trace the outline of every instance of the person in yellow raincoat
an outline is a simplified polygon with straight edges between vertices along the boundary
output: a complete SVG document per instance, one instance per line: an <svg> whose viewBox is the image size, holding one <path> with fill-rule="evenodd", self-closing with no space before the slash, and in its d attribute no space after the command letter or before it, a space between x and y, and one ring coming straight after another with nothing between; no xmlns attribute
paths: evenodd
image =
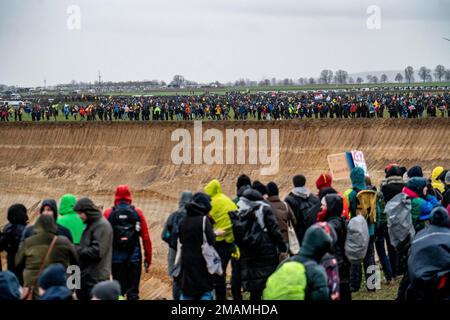
<svg viewBox="0 0 450 320"><path fill-rule="evenodd" d="M237 205L227 196L222 192L222 188L218 180L214 179L205 186L204 190L211 198L211 207L210 216L213 218L214 222L213 226L215 230L216 236L215 248L222 260L223 274L222 276L215 275L215 284L216 300L226 300L226 269L232 255L235 250L231 219L230 220L229 212L236 211L238 210Z"/></svg>

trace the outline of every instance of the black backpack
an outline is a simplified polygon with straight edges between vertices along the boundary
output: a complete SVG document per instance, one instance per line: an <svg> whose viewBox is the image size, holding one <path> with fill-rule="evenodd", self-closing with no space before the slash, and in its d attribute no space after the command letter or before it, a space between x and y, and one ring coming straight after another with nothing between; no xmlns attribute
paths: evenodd
<svg viewBox="0 0 450 320"><path fill-rule="evenodd" d="M138 244L139 240L141 225L140 219L138 214L135 209L134 206L126 205L127 206L113 207L109 218L113 231L113 249L120 251L129 251L133 249Z"/></svg>
<svg viewBox="0 0 450 320"><path fill-rule="evenodd" d="M264 228L258 223L255 211L251 211L240 215L236 212L229 212L229 213L232 224L233 233L235 238L235 243L239 246L244 246L249 249L259 249L263 242L265 237L266 228ZM256 209L260 211L260 208Z"/></svg>

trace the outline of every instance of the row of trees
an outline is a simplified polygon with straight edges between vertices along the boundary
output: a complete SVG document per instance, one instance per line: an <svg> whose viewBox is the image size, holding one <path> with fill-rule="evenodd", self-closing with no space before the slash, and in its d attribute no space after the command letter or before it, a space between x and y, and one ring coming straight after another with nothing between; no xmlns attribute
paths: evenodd
<svg viewBox="0 0 450 320"><path fill-rule="evenodd" d="M334 83L339 84L344 84L348 83L351 84L356 83L360 84L365 81L360 76L355 80L351 77L349 77L347 72L343 70L338 70L333 75L333 71L325 69L321 72L318 80L319 83L328 84ZM443 65L437 65L435 68L433 73L435 81L442 82L441 80L450 81L450 69L446 69ZM413 66L407 66L404 71L404 77L401 73L397 73L394 80L400 83L404 80L409 83L416 81L414 77L415 73ZM424 82L433 82L432 70L424 66L422 66L417 73L420 79ZM382 74L379 79L377 76L367 75L366 79L368 83L386 83L390 81L386 74Z"/></svg>
<svg viewBox="0 0 450 320"><path fill-rule="evenodd" d="M365 80L361 77L354 78L349 76L348 72L344 70L334 71L327 69L321 71L319 78L307 78L289 79L291 78L279 79L274 78L268 79L262 79L260 82L242 78L233 82L222 83L218 81L212 82L207 86L222 87L233 87L276 86L308 85L317 84L361 84L365 82L373 84L382 83L386 83L390 80L386 74L383 74L379 77L372 75L367 75ZM424 66L420 67L417 73L418 77L424 82L432 82L434 75L434 80L440 82L443 80L450 82L450 69L446 69L443 65L438 65L432 70ZM138 85L152 87L163 87L167 86L166 82L155 80L145 80L143 81L109 82L102 82L101 86L109 86L113 85L126 87ZM168 85L175 88L192 87L200 86L197 82L188 80L183 75L175 75L172 80ZM399 83L404 82L411 83L415 81L415 76L416 72L412 66L407 66L403 73L397 73L394 80ZM91 87L92 83L77 82L73 80L70 84L63 86L79 87L77 88ZM95 81L94 85L101 85Z"/></svg>
<svg viewBox="0 0 450 320"><path fill-rule="evenodd" d="M437 65L434 70L433 74L435 80L440 82L444 79L446 81L450 81L450 69L446 69L443 65ZM432 70L422 65L418 71L418 75L420 79L424 82L428 81L429 82L433 81L433 77L431 76ZM404 72L405 74L405 80L409 83L414 82L414 74L415 72L412 66L406 67ZM403 77L399 72L394 80L399 82L403 81Z"/></svg>

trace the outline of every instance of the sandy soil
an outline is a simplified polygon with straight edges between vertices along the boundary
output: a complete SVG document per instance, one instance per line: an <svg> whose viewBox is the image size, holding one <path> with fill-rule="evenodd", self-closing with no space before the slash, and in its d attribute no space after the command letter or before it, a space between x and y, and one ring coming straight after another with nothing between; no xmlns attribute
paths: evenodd
<svg viewBox="0 0 450 320"><path fill-rule="evenodd" d="M260 176L260 165L174 165L171 160L171 152L176 143L171 141L171 133L178 128L193 130L193 122L149 123L13 123L0 125L0 225L6 224L6 210L9 205L20 202L33 210L43 198L57 198L68 192L81 196L88 196L105 209L112 204L115 187L119 184L127 184L132 188L135 204L143 209L150 227L150 232L154 247L154 264L150 273L143 276L142 287L143 298L159 299L170 298L169 279L166 275L166 247L160 240L161 229L168 214L176 209L179 192L186 189L198 191L211 179L217 178L222 182L225 192L232 197L235 193L235 182L238 174L245 173L266 183L274 179L279 185L282 196L291 188L291 177L299 172L306 175L309 187L314 190L314 181L320 173L328 170L326 155L357 149L364 152L368 167L374 182L378 185L383 176L384 166L390 162L396 162L406 166L420 164L428 175L436 165L450 166L450 119L417 119L372 119L345 120L331 119L300 121L254 122L207 122L203 124L203 131L211 127L223 131L227 128L279 129L280 139L280 170L276 176ZM339 181L334 186L343 191L350 186L349 181Z"/></svg>

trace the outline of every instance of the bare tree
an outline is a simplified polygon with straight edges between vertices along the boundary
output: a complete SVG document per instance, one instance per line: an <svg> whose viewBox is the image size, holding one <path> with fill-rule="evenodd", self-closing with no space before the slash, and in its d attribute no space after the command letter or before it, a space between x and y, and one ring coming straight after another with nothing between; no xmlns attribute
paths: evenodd
<svg viewBox="0 0 450 320"><path fill-rule="evenodd" d="M445 71L444 78L448 83L450 80L450 69L448 69Z"/></svg>
<svg viewBox="0 0 450 320"><path fill-rule="evenodd" d="M419 76L423 81L424 82L431 77L431 70L427 68L424 66L422 66L419 70L418 74Z"/></svg>
<svg viewBox="0 0 450 320"><path fill-rule="evenodd" d="M441 82L442 78L443 78L446 71L445 67L442 65L437 65L434 71L434 73L435 79Z"/></svg>
<svg viewBox="0 0 450 320"><path fill-rule="evenodd" d="M326 84L330 84L333 78L333 72L334 71L325 69L326 70L322 70L321 75L320 73L319 81Z"/></svg>
<svg viewBox="0 0 450 320"><path fill-rule="evenodd" d="M379 81L377 76L373 76L372 79L372 83L377 84Z"/></svg>
<svg viewBox="0 0 450 320"><path fill-rule="evenodd" d="M385 83L388 81L388 78L386 74L382 74L380 78L380 82Z"/></svg>
<svg viewBox="0 0 450 320"><path fill-rule="evenodd" d="M408 83L410 83L414 81L414 70L412 66L407 66L405 69L404 74L405 72L405 78Z"/></svg>
<svg viewBox="0 0 450 320"><path fill-rule="evenodd" d="M348 72L343 70L337 70L335 74L336 83L340 84L344 84L347 83L348 77Z"/></svg>
<svg viewBox="0 0 450 320"><path fill-rule="evenodd" d="M395 81L399 82L399 83L403 81L403 77L401 73L397 73L397 75L395 77Z"/></svg>
<svg viewBox="0 0 450 320"><path fill-rule="evenodd" d="M373 76L371 75L367 75L366 78L368 83L371 83L373 78Z"/></svg>
<svg viewBox="0 0 450 320"><path fill-rule="evenodd" d="M172 83L174 86L179 87L183 85L186 81L184 77L181 75L175 75L173 78Z"/></svg>
<svg viewBox="0 0 450 320"><path fill-rule="evenodd" d="M348 83L350 84L354 84L355 82L354 78L353 77L349 77Z"/></svg>
<svg viewBox="0 0 450 320"><path fill-rule="evenodd" d="M365 80L361 77L357 77L356 81L358 84L362 84L364 81Z"/></svg>
<svg viewBox="0 0 450 320"><path fill-rule="evenodd" d="M308 83L311 84L315 84L316 83L315 79L311 77L310 79L309 77Z"/></svg>

